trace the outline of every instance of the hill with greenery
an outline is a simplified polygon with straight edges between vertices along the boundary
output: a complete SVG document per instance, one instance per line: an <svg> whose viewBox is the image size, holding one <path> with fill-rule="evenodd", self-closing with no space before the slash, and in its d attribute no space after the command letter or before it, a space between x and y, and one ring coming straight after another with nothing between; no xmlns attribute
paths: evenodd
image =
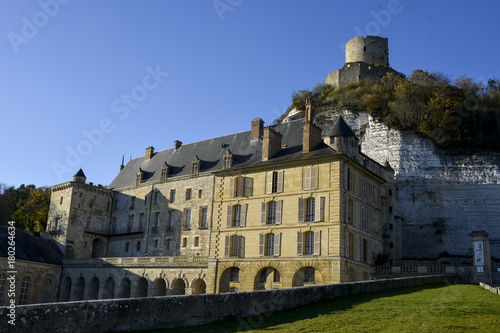
<svg viewBox="0 0 500 333"><path fill-rule="evenodd" d="M390 73L378 81L368 79L336 89L324 84L319 84L311 90L301 90L292 94L292 104L288 110L277 122L285 118L291 109L304 110L306 98L311 98L313 107L330 106L335 109L349 108L367 112L392 128L416 132L430 138L441 148L453 148L470 151L484 150L493 151L500 151L500 81L489 79L487 86L463 76L453 82L446 76L440 73L431 73L416 69L411 76L407 78Z"/></svg>

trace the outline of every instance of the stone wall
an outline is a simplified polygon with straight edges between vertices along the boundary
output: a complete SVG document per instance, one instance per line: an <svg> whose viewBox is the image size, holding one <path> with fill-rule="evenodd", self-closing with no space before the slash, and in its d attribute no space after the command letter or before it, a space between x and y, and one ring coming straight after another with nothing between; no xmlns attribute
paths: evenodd
<svg viewBox="0 0 500 333"><path fill-rule="evenodd" d="M185 296L177 296L112 300L87 301L20 306L16 307L16 325L12 326L7 323L7 314L10 310L5 307L0 308L0 331L16 332L95 332L137 330L167 328L179 326L192 326L214 321L238 318L241 330L257 327L263 316L258 316L259 320L247 320L243 318L279 311L338 297L376 292L442 282L447 281L444 275L369 281L354 283L251 292Z"/></svg>

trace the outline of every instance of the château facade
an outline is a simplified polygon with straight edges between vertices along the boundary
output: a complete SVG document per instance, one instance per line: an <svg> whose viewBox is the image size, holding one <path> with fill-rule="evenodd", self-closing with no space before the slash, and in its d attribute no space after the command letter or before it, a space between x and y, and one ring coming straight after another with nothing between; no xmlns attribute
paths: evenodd
<svg viewBox="0 0 500 333"><path fill-rule="evenodd" d="M60 301L76 300L245 291L366 280L374 278L374 257L383 251L382 229L391 219L388 202L393 184L393 170L389 167L378 164L360 152L358 140L341 117L326 136L322 138L321 129L311 122L311 107L309 102L306 119L265 127L261 119L253 120L249 131L184 145L176 140L173 148L158 152L149 146L144 157L137 158L120 167L120 172L110 185L105 187L88 183L82 169L74 176L73 181L53 186L47 231L58 244L64 255L60 293Z"/></svg>

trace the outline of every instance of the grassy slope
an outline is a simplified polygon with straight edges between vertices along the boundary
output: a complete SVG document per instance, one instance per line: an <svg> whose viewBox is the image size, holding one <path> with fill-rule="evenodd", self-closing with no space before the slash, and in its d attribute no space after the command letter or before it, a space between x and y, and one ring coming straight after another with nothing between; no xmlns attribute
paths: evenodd
<svg viewBox="0 0 500 333"><path fill-rule="evenodd" d="M444 285L440 284L422 287L396 290L385 292L347 297L337 299L277 313L269 316L258 316L251 318L220 322L194 327L181 328L173 330L169 328L168 332L234 332L242 330L246 332L379 332L461 332L469 331L478 332L500 332L500 296L491 293L478 286L470 285ZM167 332L167 330L160 330L154 332Z"/></svg>

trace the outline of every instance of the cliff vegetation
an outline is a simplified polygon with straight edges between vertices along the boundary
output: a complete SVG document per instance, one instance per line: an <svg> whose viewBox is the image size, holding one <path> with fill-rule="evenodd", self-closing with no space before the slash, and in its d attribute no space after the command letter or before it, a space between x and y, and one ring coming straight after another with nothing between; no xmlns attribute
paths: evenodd
<svg viewBox="0 0 500 333"><path fill-rule="evenodd" d="M407 78L390 74L377 81L367 79L336 89L324 84L318 84L312 89L296 91L292 93L292 103L289 109L277 122L283 120L292 109L304 110L306 98L311 98L313 107L329 106L335 109L349 108L365 111L393 128L416 132L430 138L441 148L474 151L482 150L493 151L500 151L500 80L490 79L486 86L467 77L463 76L452 82L449 77L440 73L431 73L421 70L415 70L411 76Z"/></svg>

